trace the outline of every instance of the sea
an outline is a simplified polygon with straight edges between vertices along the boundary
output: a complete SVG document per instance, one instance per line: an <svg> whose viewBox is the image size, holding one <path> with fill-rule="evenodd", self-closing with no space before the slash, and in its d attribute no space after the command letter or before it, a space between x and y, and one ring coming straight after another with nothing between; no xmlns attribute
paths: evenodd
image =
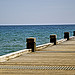
<svg viewBox="0 0 75 75"><path fill-rule="evenodd" d="M39 45L45 44L50 42L50 35L52 34L56 34L57 36L57 40L65 38L64 37L64 32L70 32L70 36L73 36L73 31L75 31L75 25L2 25L4 26L0 25L0 56L10 53L18 51L26 48L26 39L30 37L32 37L36 38L36 43L37 47Z"/></svg>

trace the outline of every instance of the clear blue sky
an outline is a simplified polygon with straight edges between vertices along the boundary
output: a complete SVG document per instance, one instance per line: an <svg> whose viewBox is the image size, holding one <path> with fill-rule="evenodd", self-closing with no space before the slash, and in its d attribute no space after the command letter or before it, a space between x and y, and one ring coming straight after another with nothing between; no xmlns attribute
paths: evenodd
<svg viewBox="0 0 75 75"><path fill-rule="evenodd" d="M75 23L75 0L0 0L0 24L43 24L58 23Z"/></svg>

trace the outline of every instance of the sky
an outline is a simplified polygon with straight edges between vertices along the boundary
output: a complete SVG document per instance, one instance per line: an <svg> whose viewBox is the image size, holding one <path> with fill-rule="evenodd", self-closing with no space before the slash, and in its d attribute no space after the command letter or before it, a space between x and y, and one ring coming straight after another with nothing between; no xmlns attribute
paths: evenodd
<svg viewBox="0 0 75 75"><path fill-rule="evenodd" d="M0 24L45 24L60 23L75 23L75 0L0 0Z"/></svg>

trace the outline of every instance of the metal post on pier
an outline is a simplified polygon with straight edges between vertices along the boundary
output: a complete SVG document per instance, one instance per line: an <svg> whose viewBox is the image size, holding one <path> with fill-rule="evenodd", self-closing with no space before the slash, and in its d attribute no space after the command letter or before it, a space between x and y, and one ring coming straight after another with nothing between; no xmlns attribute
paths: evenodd
<svg viewBox="0 0 75 75"><path fill-rule="evenodd" d="M27 45L27 49L32 49L32 52L35 52L36 48L36 38L28 38L26 39Z"/></svg>
<svg viewBox="0 0 75 75"><path fill-rule="evenodd" d="M54 34L52 35L50 35L50 43L54 43L55 46L56 44L56 35Z"/></svg>
<svg viewBox="0 0 75 75"><path fill-rule="evenodd" d="M73 36L75 36L75 31L73 31Z"/></svg>
<svg viewBox="0 0 75 75"><path fill-rule="evenodd" d="M69 32L64 32L64 40L66 37L68 41L69 39Z"/></svg>

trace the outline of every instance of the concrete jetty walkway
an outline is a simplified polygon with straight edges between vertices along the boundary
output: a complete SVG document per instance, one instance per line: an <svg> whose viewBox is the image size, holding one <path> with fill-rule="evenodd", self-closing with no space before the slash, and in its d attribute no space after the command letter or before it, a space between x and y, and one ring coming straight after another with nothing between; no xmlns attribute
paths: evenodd
<svg viewBox="0 0 75 75"><path fill-rule="evenodd" d="M5 62L0 62L0 75L75 75L75 37L74 37L68 41L66 41L57 45L52 46L48 46L47 48L42 49L39 51L34 52L26 54L24 54L19 57L17 57L13 59L9 60Z"/></svg>

